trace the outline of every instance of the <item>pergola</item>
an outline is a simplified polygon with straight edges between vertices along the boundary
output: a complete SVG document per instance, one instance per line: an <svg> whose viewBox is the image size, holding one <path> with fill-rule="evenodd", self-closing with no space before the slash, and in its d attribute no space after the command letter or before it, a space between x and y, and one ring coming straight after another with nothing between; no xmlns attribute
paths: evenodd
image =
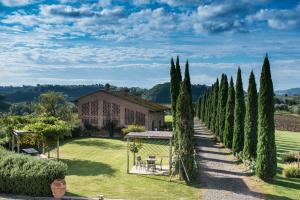
<svg viewBox="0 0 300 200"><path fill-rule="evenodd" d="M20 153L20 145L21 141L20 140L20 136L25 135L30 135L35 133L31 131L19 130L13 130L12 137L12 141L11 139L12 145L12 151L15 151L15 145L17 145L17 152ZM57 142L57 159L59 159L59 139L58 137L56 144ZM42 145L42 154L45 154L45 145L46 144L42 143L43 147ZM48 159L49 157L49 153L50 153L48 150ZM32 150L28 149L30 153L30 151Z"/></svg>
<svg viewBox="0 0 300 200"><path fill-rule="evenodd" d="M144 157L141 159L148 157L154 156L156 159L160 159L160 165L165 164L161 169L164 168L170 175L172 164L172 139L173 133L169 131L146 131L144 132L131 132L126 135L127 143L127 173L152 174L159 174L154 171L150 172L145 170L136 170L139 168L136 164L138 157ZM140 148L138 153L130 151L132 145L136 145L137 142L140 143ZM132 163L134 168L130 169L130 155L133 155ZM163 162L163 159L167 160L167 162Z"/></svg>

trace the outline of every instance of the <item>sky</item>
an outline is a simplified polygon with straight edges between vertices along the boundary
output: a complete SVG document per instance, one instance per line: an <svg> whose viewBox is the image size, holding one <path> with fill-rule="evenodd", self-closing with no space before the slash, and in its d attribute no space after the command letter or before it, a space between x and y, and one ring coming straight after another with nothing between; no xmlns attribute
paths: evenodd
<svg viewBox="0 0 300 200"><path fill-rule="evenodd" d="M73 84L102 84L109 83L113 85L130 87L135 86L149 88L156 84L169 81L170 59L179 55L182 70L188 58L190 65L191 82L195 84L211 84L223 73L235 77L237 68L241 67L245 87L247 87L248 77L252 69L258 82L264 57L267 52L270 60L274 86L275 90L300 87L300 0L189 0L89 0L0 0L0 85Z"/></svg>

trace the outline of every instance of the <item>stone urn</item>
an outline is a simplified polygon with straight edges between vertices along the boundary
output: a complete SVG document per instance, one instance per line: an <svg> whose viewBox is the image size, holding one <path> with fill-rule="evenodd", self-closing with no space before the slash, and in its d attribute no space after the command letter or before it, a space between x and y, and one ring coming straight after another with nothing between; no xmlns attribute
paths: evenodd
<svg viewBox="0 0 300 200"><path fill-rule="evenodd" d="M54 198L60 199L64 197L66 190L66 183L64 179L56 179L52 182L51 187L52 193Z"/></svg>

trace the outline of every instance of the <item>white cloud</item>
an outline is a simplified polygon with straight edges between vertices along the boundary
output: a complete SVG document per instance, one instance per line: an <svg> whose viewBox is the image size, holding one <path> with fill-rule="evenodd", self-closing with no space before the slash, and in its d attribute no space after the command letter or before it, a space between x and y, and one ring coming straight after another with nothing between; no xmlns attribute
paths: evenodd
<svg viewBox="0 0 300 200"><path fill-rule="evenodd" d="M11 7L15 7L24 6L30 4L34 2L33 0L0 0L0 4L1 2L4 6Z"/></svg>
<svg viewBox="0 0 300 200"><path fill-rule="evenodd" d="M270 28L283 30L281 29L290 29L299 28L300 26L300 4L299 2L298 6L293 9L263 9L259 10L256 14L248 16L247 20L251 23L259 21L267 22L267 23Z"/></svg>

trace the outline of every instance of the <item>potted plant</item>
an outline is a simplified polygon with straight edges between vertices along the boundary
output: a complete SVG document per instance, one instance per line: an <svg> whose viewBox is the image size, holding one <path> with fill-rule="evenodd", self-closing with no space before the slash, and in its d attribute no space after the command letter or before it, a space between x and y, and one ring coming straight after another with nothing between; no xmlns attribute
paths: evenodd
<svg viewBox="0 0 300 200"><path fill-rule="evenodd" d="M66 190L66 183L64 179L56 179L52 182L51 187L52 193L54 198L56 198L60 199L64 197Z"/></svg>

